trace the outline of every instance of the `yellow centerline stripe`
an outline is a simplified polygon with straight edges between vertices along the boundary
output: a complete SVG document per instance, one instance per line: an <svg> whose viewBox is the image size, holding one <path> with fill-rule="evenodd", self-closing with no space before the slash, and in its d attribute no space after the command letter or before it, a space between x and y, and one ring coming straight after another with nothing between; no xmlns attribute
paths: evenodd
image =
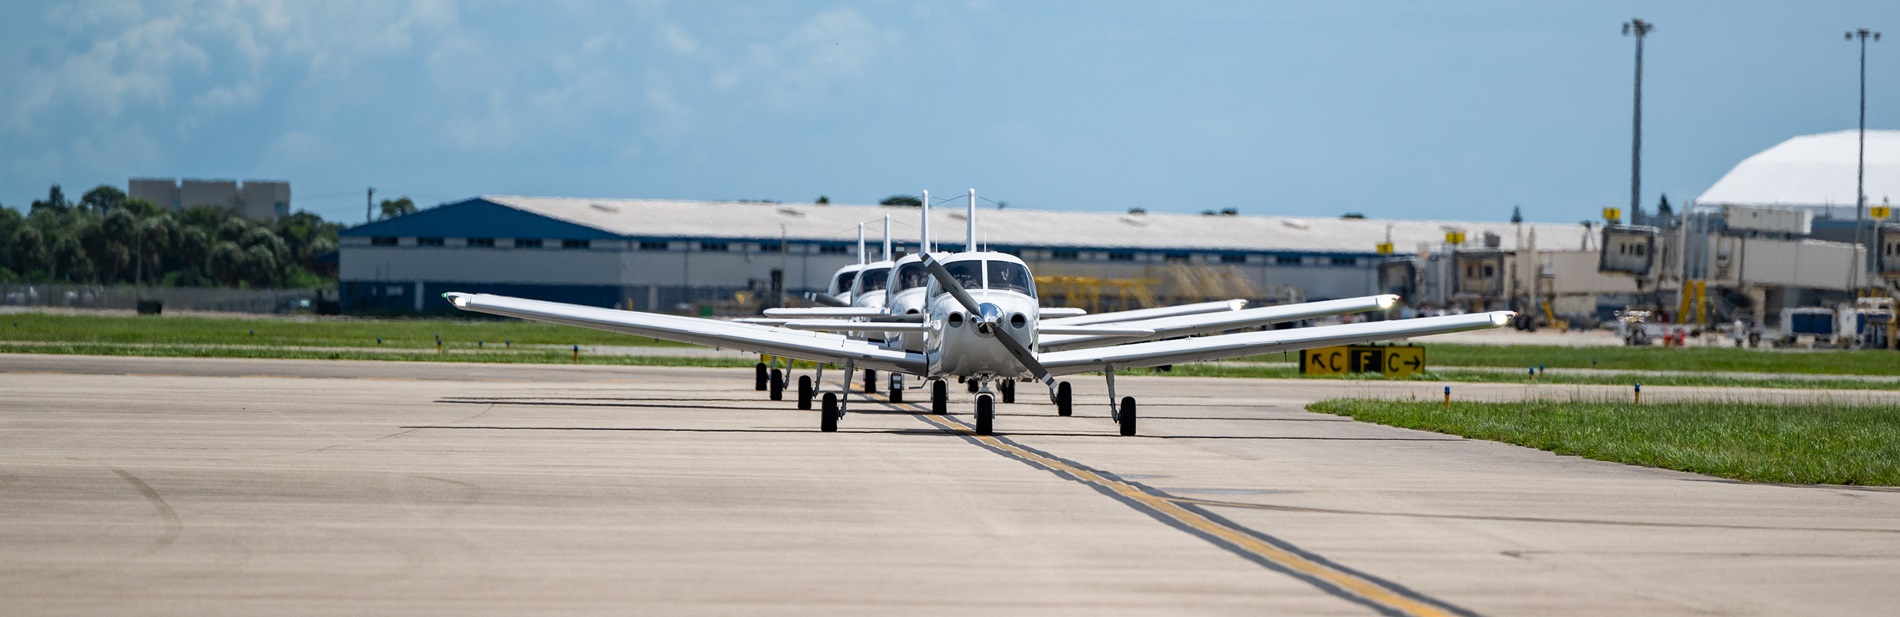
<svg viewBox="0 0 1900 617"><path fill-rule="evenodd" d="M1399 594L1379 584L1270 544L1225 524L1218 523L1171 500L1153 495L1127 482L1107 478L1093 472L1044 456L990 436L976 435L968 427L939 418L912 405L906 405L917 409L919 417L942 428L963 434L993 448L1009 452L1020 458L1070 475L1086 483L1100 486L1193 528L1221 539L1248 552L1286 568L1324 581L1380 605L1412 615L1451 616L1456 614Z"/></svg>

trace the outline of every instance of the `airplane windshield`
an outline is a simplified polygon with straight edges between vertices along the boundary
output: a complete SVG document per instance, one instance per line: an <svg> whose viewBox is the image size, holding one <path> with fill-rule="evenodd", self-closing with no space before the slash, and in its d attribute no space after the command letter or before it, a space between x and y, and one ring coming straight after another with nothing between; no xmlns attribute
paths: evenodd
<svg viewBox="0 0 1900 617"><path fill-rule="evenodd" d="M875 268L862 271L858 282L862 287L861 293L881 291L885 288L890 268Z"/></svg>
<svg viewBox="0 0 1900 617"><path fill-rule="evenodd" d="M898 266L893 277L896 283L896 290L901 291L924 286L928 282L929 276L928 271L921 262L913 262Z"/></svg>
<svg viewBox="0 0 1900 617"><path fill-rule="evenodd" d="M966 289L982 289L982 270L983 260L969 260L947 263L944 267L958 284Z"/></svg>
<svg viewBox="0 0 1900 617"><path fill-rule="evenodd" d="M1033 297L1037 297L1033 279L1028 269L1023 264L1003 261L988 261L988 289L1014 291Z"/></svg>
<svg viewBox="0 0 1900 617"><path fill-rule="evenodd" d="M839 273L833 284L832 288L838 292L846 292L851 289L856 276L858 274L857 270Z"/></svg>

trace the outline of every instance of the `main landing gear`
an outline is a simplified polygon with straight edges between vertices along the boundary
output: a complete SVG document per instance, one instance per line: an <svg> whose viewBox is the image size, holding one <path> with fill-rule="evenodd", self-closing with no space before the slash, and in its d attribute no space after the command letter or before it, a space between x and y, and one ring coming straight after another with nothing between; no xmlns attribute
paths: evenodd
<svg viewBox="0 0 1900 617"><path fill-rule="evenodd" d="M769 389L770 374L769 367L763 362L755 364L755 391L765 391Z"/></svg>
<svg viewBox="0 0 1900 617"><path fill-rule="evenodd" d="M1114 371L1112 366L1106 368L1105 372L1109 393L1109 406L1111 417L1119 425L1119 434L1123 436L1133 436L1137 434L1138 418L1138 406L1135 397L1123 397L1117 400L1115 392ZM1049 397L1056 407L1058 416L1072 416L1074 407L1072 387L1068 381L1057 382Z"/></svg>
<svg viewBox="0 0 1900 617"><path fill-rule="evenodd" d="M852 362L847 362L844 368L840 391L827 391L822 393L820 412L820 428L822 432L836 432L840 419L846 414L846 401L850 393L852 380L856 373ZM809 399L805 399L805 404L800 407L809 410ZM817 374L822 376L822 363ZM822 382L813 388L822 387ZM801 381L801 387L806 382Z"/></svg>
<svg viewBox="0 0 1900 617"><path fill-rule="evenodd" d="M878 392L877 373L874 369L864 369L864 391L870 394L874 394Z"/></svg>
<svg viewBox="0 0 1900 617"><path fill-rule="evenodd" d="M769 400L778 401L782 400L786 383L783 371L776 368L770 369L769 384Z"/></svg>
<svg viewBox="0 0 1900 617"><path fill-rule="evenodd" d="M903 403L904 379L902 374L893 373L889 375L888 393L889 401L893 403Z"/></svg>
<svg viewBox="0 0 1900 617"><path fill-rule="evenodd" d="M801 410L810 410L812 406L815 390L811 376L807 375L799 376L797 399L797 408Z"/></svg>
<svg viewBox="0 0 1900 617"><path fill-rule="evenodd" d="M976 406L975 410L976 420L975 432L979 435L992 435L995 413L995 397L986 387L979 390L976 400Z"/></svg>

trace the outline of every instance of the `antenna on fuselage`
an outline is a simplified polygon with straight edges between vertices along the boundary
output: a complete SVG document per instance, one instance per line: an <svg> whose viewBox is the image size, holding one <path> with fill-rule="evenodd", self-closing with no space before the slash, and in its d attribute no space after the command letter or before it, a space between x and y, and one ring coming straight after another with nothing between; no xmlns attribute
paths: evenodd
<svg viewBox="0 0 1900 617"><path fill-rule="evenodd" d="M976 235L976 221L975 221L977 209L976 202L976 192L974 188L968 189L968 208L966 222L966 250L972 252L978 251L978 243Z"/></svg>
<svg viewBox="0 0 1900 617"><path fill-rule="evenodd" d="M858 223L858 256L859 260L858 265L863 266L866 262L866 248L863 223Z"/></svg>
<svg viewBox="0 0 1900 617"><path fill-rule="evenodd" d="M893 261L893 249L890 225L890 215L885 213L883 224L883 234L882 261Z"/></svg>
<svg viewBox="0 0 1900 617"><path fill-rule="evenodd" d="M930 204L929 190L922 191L921 212L922 219L919 251L925 253L935 252L930 243L931 239L930 232L930 218L929 216Z"/></svg>

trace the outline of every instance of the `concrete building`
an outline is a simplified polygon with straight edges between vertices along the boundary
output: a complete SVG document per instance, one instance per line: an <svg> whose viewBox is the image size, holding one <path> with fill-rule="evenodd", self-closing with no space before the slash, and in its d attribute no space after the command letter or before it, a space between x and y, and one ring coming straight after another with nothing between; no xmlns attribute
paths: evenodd
<svg viewBox="0 0 1900 617"><path fill-rule="evenodd" d="M266 221L286 216L290 213L290 187L288 182L251 180L240 183L234 180L225 180L132 178L128 181L127 195L132 198L143 199L174 211L200 206L230 209L247 218Z"/></svg>
<svg viewBox="0 0 1900 617"><path fill-rule="evenodd" d="M894 237L903 252L915 251L919 211L913 207L483 196L345 230L340 245L341 292L345 311L447 311L439 296L446 291L487 292L600 306L629 306L638 310L689 311L748 292L762 300L778 287L789 293L823 289L831 272L856 260L858 223L867 223L873 252L884 215L892 216ZM978 243L1023 257L1042 280L1043 295L1055 302L1108 308L1127 301L1166 301L1210 295L1248 297L1263 301L1315 300L1380 293L1379 264L1389 258L1377 249L1387 241L1400 254L1443 252L1448 232L1462 232L1474 245L1511 252L1524 231L1550 239L1580 237L1577 225L1378 220L1271 216L1223 216L979 209ZM932 230L940 250L961 250L965 242L965 209L947 204L932 209Z"/></svg>

